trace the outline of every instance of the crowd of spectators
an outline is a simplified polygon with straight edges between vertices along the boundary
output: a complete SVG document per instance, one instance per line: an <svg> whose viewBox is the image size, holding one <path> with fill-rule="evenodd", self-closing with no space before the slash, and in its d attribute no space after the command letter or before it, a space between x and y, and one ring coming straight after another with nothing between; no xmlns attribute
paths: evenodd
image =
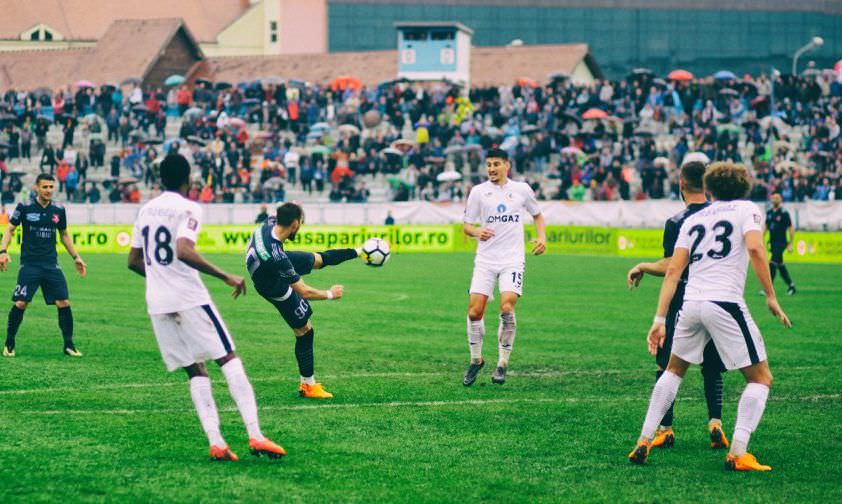
<svg viewBox="0 0 842 504"><path fill-rule="evenodd" d="M159 192L157 167L167 152L181 152L197 166L188 197L203 202L282 202L291 188L324 195L331 201L367 202L371 183L380 176L390 189L388 195L393 200L459 201L483 176L483 151L495 145L509 152L516 177L530 181L540 199L601 200L678 198L677 167L686 153L701 150L711 159L747 163L756 178L751 197L761 201L776 191L787 201L842 199L842 145L839 140L842 86L837 75L813 70L806 75L738 78L726 71L707 78L660 79L639 68L623 79L579 85L562 75L543 85L524 78L510 86L462 88L452 83L416 84L398 80L367 88L351 77L320 85L274 78L236 84L198 80L190 85L143 90L136 81L97 87L77 85L63 90L6 91L0 98L0 186L3 203L10 203L27 191L20 179L28 167L55 174L69 202L138 202ZM167 138L167 124L178 120L177 131Z"/></svg>

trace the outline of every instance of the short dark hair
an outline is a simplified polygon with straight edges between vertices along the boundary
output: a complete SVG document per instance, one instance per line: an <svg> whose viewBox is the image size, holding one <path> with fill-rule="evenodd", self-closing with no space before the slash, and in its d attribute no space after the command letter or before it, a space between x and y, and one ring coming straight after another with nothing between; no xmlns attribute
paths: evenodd
<svg viewBox="0 0 842 504"><path fill-rule="evenodd" d="M680 178L684 181L686 190L690 192L699 193L704 191L704 177L706 169L705 165L701 162L693 161L685 164L681 167L680 174Z"/></svg>
<svg viewBox="0 0 842 504"><path fill-rule="evenodd" d="M51 174L45 173L40 173L36 178L35 183L36 187L41 181L45 180L54 182L56 181L55 177Z"/></svg>
<svg viewBox="0 0 842 504"><path fill-rule="evenodd" d="M705 188L716 200L727 201L741 199L745 198L751 188L751 177L744 165L730 162L717 162L710 165L704 177L704 184Z"/></svg>
<svg viewBox="0 0 842 504"><path fill-rule="evenodd" d="M165 189L173 191L179 189L189 182L190 170L190 165L187 159L183 156L179 154L170 154L165 157L160 166L160 171L161 181Z"/></svg>
<svg viewBox="0 0 842 504"><path fill-rule="evenodd" d="M508 153L504 150L495 147L488 150L486 154L486 159L491 158L499 158L505 161L509 162L509 157Z"/></svg>
<svg viewBox="0 0 842 504"><path fill-rule="evenodd" d="M298 204L292 203L285 203L279 206L276 211L276 223L281 226L289 226L296 220L301 220L303 216L303 209Z"/></svg>

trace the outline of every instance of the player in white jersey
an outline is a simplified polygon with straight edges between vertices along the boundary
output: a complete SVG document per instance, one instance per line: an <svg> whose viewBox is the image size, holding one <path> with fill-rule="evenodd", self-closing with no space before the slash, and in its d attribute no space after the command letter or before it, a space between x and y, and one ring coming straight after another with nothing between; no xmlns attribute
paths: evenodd
<svg viewBox="0 0 842 504"><path fill-rule="evenodd" d="M161 181L166 191L140 208L134 227L129 258L129 268L146 279L146 296L148 311L166 369L172 372L182 367L189 375L191 396L210 444L211 460L238 460L221 435L218 414L205 364L207 360L215 360L224 374L229 390L246 425L251 453L276 458L286 455L284 449L264 436L260 430L254 393L240 360L234 352L234 343L198 273L202 272L221 279L234 288L233 298L246 293L245 280L241 277L229 274L204 259L194 248L201 225L201 206L185 198L189 185L190 165L184 156L174 154L166 157L161 164Z"/></svg>
<svg viewBox="0 0 842 504"><path fill-rule="evenodd" d="M528 184L509 180L508 175L511 166L506 152L499 149L490 149L486 156L487 181L476 186L470 192L465 211L463 227L465 234L479 240L469 294L470 298L467 322L467 332L471 360L463 380L465 387L473 384L483 366L482 347L485 330L484 315L488 299L493 296L494 289L497 285L500 293L500 320L498 328L499 357L497 367L492 376L492 383L503 384L516 333L515 305L522 293L525 262L524 239L524 211L533 217L537 232L537 239L533 240L532 254L539 255L545 251L546 245L545 223L533 191Z"/></svg>
<svg viewBox="0 0 842 504"><path fill-rule="evenodd" d="M665 340L665 316L684 269L689 263L689 278L686 286L684 303L678 316L670 359L666 370L654 387L640 437L629 458L635 464L645 464L659 422L674 400L681 382L690 364L701 364L705 345L712 340L726 368L741 370L747 382L739 403L735 427L729 453L726 457L726 467L732 470L747 471L769 471L771 467L759 464L754 456L747 452L748 440L762 417L772 380L763 339L745 304L744 291L747 268L749 260L765 292L768 309L787 327L791 327L790 321L778 303L772 283L763 240L763 220L761 210L753 203L744 199L751 186L750 176L743 165L728 163L714 163L708 168L704 178L705 188L714 201L710 206L688 217L682 225L660 294L656 315L648 336L649 350L653 355Z"/></svg>

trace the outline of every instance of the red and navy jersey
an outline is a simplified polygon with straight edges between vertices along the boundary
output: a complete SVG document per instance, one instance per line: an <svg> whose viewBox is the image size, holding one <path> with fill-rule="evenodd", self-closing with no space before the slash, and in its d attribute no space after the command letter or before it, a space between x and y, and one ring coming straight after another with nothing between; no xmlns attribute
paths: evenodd
<svg viewBox="0 0 842 504"><path fill-rule="evenodd" d="M663 257L666 258L672 257L677 239L682 225L687 218L699 211L709 206L709 202L697 203L688 205L685 209L675 215L666 221L664 229L663 240ZM689 265L684 271L681 278L682 283L686 282L689 274Z"/></svg>
<svg viewBox="0 0 842 504"><path fill-rule="evenodd" d="M769 231L770 237L770 243L773 245L780 245L785 246L787 243L787 232L792 223L789 212L782 207L777 210L773 208L766 214L766 226Z"/></svg>
<svg viewBox="0 0 842 504"><path fill-rule="evenodd" d="M57 230L61 231L66 229L67 225L65 208L59 204L52 202L46 206L41 206L36 200L28 203L19 203L10 218L10 223L15 226L22 226L21 264L48 265L52 266L57 264L56 238Z"/></svg>

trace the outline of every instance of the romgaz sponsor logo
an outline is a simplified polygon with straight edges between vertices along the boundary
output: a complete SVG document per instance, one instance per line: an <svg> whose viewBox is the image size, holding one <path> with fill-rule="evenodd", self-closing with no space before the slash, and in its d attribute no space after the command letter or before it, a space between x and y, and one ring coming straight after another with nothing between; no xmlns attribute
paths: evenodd
<svg viewBox="0 0 842 504"><path fill-rule="evenodd" d="M492 215L488 217L486 222L490 224L500 222L507 222L518 223L520 220L520 214L505 214L507 207L504 203L500 203L496 208L498 215Z"/></svg>

